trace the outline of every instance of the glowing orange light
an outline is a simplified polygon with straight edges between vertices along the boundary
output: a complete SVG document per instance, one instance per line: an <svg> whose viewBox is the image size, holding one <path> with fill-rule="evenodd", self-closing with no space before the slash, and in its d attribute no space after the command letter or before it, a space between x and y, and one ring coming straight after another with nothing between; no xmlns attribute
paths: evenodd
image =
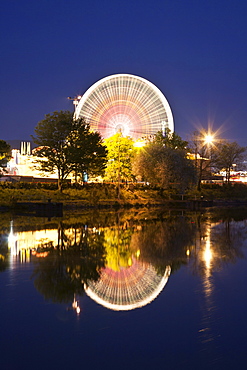
<svg viewBox="0 0 247 370"><path fill-rule="evenodd" d="M205 144L211 144L214 140L214 136L211 134L207 134L207 136L206 134L204 138Z"/></svg>

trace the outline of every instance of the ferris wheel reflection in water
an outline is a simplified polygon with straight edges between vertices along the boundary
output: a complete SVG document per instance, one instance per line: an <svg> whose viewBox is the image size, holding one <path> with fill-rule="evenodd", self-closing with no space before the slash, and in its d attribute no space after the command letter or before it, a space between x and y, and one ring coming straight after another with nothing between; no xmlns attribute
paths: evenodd
<svg viewBox="0 0 247 370"><path fill-rule="evenodd" d="M175 258L184 261L189 258L188 263L192 266L194 260L199 269L198 273L202 275L207 311L208 312L214 308L213 297L213 270L222 260L222 251L216 241L222 239L225 246L222 236L225 232L225 227L221 222L215 223L208 222L203 224L204 230L196 229L193 237L192 229L181 238L182 244L174 247L174 242L178 227L181 233L188 228L188 223L181 227L181 217L175 227L174 220L171 228L168 222L153 225L143 228L139 225L131 229L119 226L109 227L75 228L71 227L64 230L65 239L71 243L67 246L60 243L61 250L57 253L57 243L61 232L57 229L48 229L33 231L15 231L14 225L11 221L8 243L10 253L9 266L13 270L17 261L23 264L33 262L37 268L39 277L39 266L44 266L41 276L46 270L46 261L57 259L57 267L66 262L64 268L69 278L76 278L79 285L84 286L83 291L96 302L112 310L129 310L141 307L153 301L164 288L170 276L173 263L170 253L176 252ZM76 269L77 264L81 261L86 244L79 245L80 240L89 244L98 240L102 248L100 268L97 260L93 261L94 279L81 274ZM161 250L166 254L160 258L157 263L164 262L170 260L159 273L155 263L155 254ZM80 314L80 295L74 291L71 308L76 312ZM79 252L78 259L74 253L75 264L70 264L68 252L75 251L77 247ZM229 258L230 262L235 247L229 246ZM212 243L212 234L218 233L217 238L213 237ZM96 249L92 250L93 256L98 248L96 243ZM226 247L223 251L225 257L227 252ZM90 255L85 255L86 260L90 259ZM175 234L168 235L173 229ZM191 241L195 237L195 246ZM106 253L106 259L102 257ZM149 255L147 251L154 254ZM161 241L162 245L158 245Z"/></svg>

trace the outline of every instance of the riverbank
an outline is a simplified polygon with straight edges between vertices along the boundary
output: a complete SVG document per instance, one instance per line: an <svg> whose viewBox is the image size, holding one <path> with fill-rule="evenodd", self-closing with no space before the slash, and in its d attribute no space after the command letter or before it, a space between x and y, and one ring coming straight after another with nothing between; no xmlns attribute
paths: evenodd
<svg viewBox="0 0 247 370"><path fill-rule="evenodd" d="M34 204L62 204L64 210L71 210L79 208L98 208L149 207L163 206L169 208L181 208L198 209L201 207L247 205L247 186L242 184L228 188L218 187L204 187L201 192L191 191L185 194L178 194L171 190L169 191L142 185L121 185L120 189L114 184L89 184L76 188L74 187L65 189L62 193L55 188L43 188L33 187L27 188L20 185L11 188L0 186L0 210L30 209Z"/></svg>

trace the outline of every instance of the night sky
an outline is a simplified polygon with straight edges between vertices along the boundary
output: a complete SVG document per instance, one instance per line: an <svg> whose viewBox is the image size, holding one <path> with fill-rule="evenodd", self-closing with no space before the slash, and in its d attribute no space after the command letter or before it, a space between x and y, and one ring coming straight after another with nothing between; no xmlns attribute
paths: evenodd
<svg viewBox="0 0 247 370"><path fill-rule="evenodd" d="M247 127L246 123L247 111L246 97L247 83L247 0L209 0L205 1L191 0L73 0L1 0L0 5L1 52L0 63L0 88L1 100L0 140L29 140L38 121L42 120L46 114L59 110L73 110L73 104L66 97L82 94L94 83L105 76L118 73L127 73L140 76L154 83L164 94L169 102L174 116L175 130L185 141L196 128L212 126L214 130L221 128L220 136L247 147Z"/></svg>

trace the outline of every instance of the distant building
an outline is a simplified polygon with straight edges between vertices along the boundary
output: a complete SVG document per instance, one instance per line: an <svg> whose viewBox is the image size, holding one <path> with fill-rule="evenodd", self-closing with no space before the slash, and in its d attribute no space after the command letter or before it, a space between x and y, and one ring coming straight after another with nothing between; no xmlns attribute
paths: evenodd
<svg viewBox="0 0 247 370"><path fill-rule="evenodd" d="M31 142L19 142L20 149L12 149L12 156L11 160L7 163L6 176L1 177L1 181L8 180L11 175L13 181L22 181L21 177L25 177L27 182L29 176L31 178L57 179L57 175L55 172L54 174L46 173L40 171L35 168L35 162L37 158L34 153L36 153L31 149L32 147ZM16 177L20 177L19 179Z"/></svg>

